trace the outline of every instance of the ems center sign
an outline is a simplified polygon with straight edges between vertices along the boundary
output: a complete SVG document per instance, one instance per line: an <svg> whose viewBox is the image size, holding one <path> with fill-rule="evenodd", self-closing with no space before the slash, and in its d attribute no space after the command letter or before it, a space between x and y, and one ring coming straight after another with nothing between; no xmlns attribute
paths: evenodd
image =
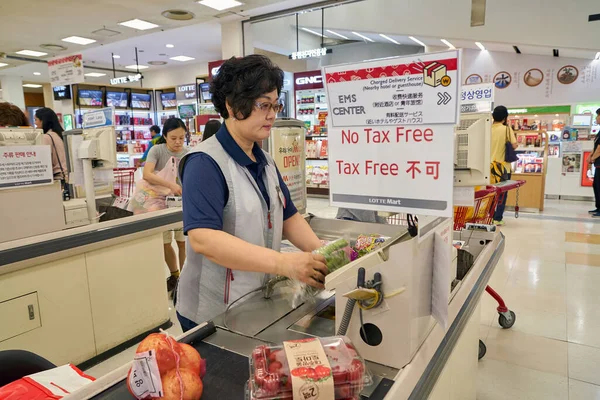
<svg viewBox="0 0 600 400"><path fill-rule="evenodd" d="M330 112L329 131L329 156L330 198L332 206L452 217L454 153L454 127L457 123L460 85L459 78L460 64L458 51L439 52L338 66L324 67L323 72Z"/></svg>

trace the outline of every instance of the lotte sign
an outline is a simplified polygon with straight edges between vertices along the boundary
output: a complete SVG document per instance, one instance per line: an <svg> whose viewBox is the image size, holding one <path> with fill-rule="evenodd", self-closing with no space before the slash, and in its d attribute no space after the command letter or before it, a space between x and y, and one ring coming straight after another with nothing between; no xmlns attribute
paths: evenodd
<svg viewBox="0 0 600 400"><path fill-rule="evenodd" d="M332 206L450 217L452 212L454 153L454 129L458 116L459 78L460 65L458 51L448 51L339 66L325 67L323 73L331 117L329 121L329 157L330 197Z"/></svg>

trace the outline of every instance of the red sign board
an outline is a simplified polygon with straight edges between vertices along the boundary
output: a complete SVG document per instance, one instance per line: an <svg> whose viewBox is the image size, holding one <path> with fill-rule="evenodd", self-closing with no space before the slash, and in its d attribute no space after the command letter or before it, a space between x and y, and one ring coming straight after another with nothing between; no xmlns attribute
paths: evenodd
<svg viewBox="0 0 600 400"><path fill-rule="evenodd" d="M324 88L322 75L321 70L316 70L314 71L310 71L298 73L294 73L294 87L295 91L301 90L322 89Z"/></svg>
<svg viewBox="0 0 600 400"><path fill-rule="evenodd" d="M581 186L588 187L593 187L593 182L595 169L594 165L589 163L592 153L591 151L585 151L583 154L583 158L581 172Z"/></svg>

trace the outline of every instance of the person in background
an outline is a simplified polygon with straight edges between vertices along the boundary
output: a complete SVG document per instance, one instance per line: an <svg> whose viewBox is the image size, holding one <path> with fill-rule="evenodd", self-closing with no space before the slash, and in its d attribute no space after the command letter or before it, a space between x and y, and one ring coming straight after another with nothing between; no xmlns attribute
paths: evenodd
<svg viewBox="0 0 600 400"><path fill-rule="evenodd" d="M593 218L600 218L600 171L599 173L600 165L600 134L598 134L595 139L594 146L594 150L590 159L590 163L592 163L595 168L594 172L593 187L595 199L595 209L590 211L589 212ZM600 125L600 108L596 110L596 123Z"/></svg>
<svg viewBox="0 0 600 400"><path fill-rule="evenodd" d="M13 104L6 102L0 102L0 126L7 127L30 126L29 120L20 108Z"/></svg>
<svg viewBox="0 0 600 400"><path fill-rule="evenodd" d="M168 118L163 127L162 135L155 145L149 151L143 173L143 178L151 184L167 187L171 189L175 196L182 196L182 188L178 182L169 182L156 175L156 172L160 171L166 166L168 161L173 157L179 160L189 151L184 146L185 137L187 130L184 122L178 118ZM170 271L171 275L167 280L167 288L168 292L172 292L176 288L181 269L186 259L185 239L182 229L171 231L163 232L164 257ZM179 256L179 266L177 262L177 256L172 246L173 235L177 244Z"/></svg>
<svg viewBox="0 0 600 400"><path fill-rule="evenodd" d="M385 224L387 223L385 218L378 215L376 211L365 210L345 208L339 208L336 217L336 219L356 221L360 222L375 223Z"/></svg>
<svg viewBox="0 0 600 400"><path fill-rule="evenodd" d="M221 126L221 122L220 121L215 119L216 120L210 120L206 123L202 138L203 142L204 141L208 139L217 133Z"/></svg>
<svg viewBox="0 0 600 400"><path fill-rule="evenodd" d="M53 167L54 179L65 181L68 176L68 166L66 160L66 153L62 134L64 130L61 125L56 114L52 109L45 107L38 109L35 113L35 125L38 129L42 129L44 133L43 138L43 144L51 146L52 163Z"/></svg>
<svg viewBox="0 0 600 400"><path fill-rule="evenodd" d="M492 115L494 121L492 125L491 140L491 161L502 163L508 173L508 179L510 179L512 171L511 163L505 161L506 151L506 144L509 140L515 150L518 146L517 140L513 129L507 124L508 114L508 109L504 106L497 106L494 110ZM505 208L507 196L505 195L497 206L493 219L495 225L500 226L504 225L503 216Z"/></svg>
<svg viewBox="0 0 600 400"><path fill-rule="evenodd" d="M161 130L159 126L155 125L154 125L150 127L150 132L152 136L152 137L148 144L148 147L144 153L141 159L141 162L144 163L146 162L148 154L150 150L157 142L161 137Z"/></svg>
<svg viewBox="0 0 600 400"><path fill-rule="evenodd" d="M179 282L176 306L177 316L184 332L224 312L229 305L247 293L262 287L269 275L282 275L318 288L324 288L323 282L328 271L323 256L310 253L322 246L321 242L304 218L298 212L290 197L290 193L271 156L260 148L260 143L269 136L281 105L278 100L283 84L283 71L263 55L252 55L240 58L231 58L222 65L210 88L213 104L225 122L214 136L203 141L182 160L180 170L183 187L183 210L184 230L187 236L188 257ZM303 252L293 253L280 253L282 235Z"/></svg>

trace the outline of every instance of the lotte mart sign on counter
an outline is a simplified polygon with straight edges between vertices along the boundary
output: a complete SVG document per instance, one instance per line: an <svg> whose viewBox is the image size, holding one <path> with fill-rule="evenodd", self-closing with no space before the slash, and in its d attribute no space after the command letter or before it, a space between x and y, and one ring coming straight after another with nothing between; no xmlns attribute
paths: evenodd
<svg viewBox="0 0 600 400"><path fill-rule="evenodd" d="M454 153L454 128L458 119L460 59L458 51L447 51L323 68L331 118L329 122L329 155L330 197L332 206L450 217L452 212Z"/></svg>

